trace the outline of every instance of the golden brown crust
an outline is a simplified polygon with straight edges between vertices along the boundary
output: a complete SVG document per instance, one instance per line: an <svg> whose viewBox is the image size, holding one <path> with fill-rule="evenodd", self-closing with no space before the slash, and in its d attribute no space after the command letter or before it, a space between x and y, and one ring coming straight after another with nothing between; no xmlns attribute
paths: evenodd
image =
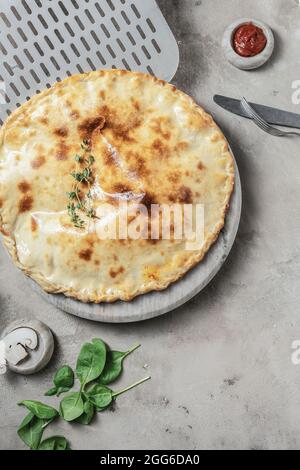
<svg viewBox="0 0 300 470"><path fill-rule="evenodd" d="M40 284L47 292L61 293L85 302L112 302L120 299L128 301L139 295L155 290L162 290L181 278L201 260L215 241L223 227L234 184L234 165L226 140L211 118L189 97L171 85L148 75L115 70L72 76L37 95L18 109L7 119L0 132L0 228L7 248L18 267ZM200 251L186 252L182 245L161 240L151 243L145 240L137 243L119 240L115 243L101 242L91 234L81 235L69 225L63 212L66 206L65 193L71 183L70 173L73 168L73 157L80 148L81 140L89 136L97 162L96 170L102 190L107 194L143 193L142 203L149 207L152 203L203 203L207 208L207 227L204 245ZM115 160L115 151L122 156L122 170ZM61 106L68 119L61 119L57 106ZM57 224L65 229L60 233L57 229ZM30 151L22 146L27 141ZM92 101L86 109L89 95ZM62 179L56 184L55 180L58 176ZM82 101L78 99L82 93Z"/></svg>

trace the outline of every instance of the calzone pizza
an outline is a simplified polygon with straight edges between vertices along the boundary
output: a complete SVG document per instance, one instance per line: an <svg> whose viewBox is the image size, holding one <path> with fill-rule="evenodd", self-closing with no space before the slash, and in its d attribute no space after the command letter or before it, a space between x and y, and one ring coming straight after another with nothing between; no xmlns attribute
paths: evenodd
<svg viewBox="0 0 300 470"><path fill-rule="evenodd" d="M33 279L47 292L64 294L84 302L110 302L118 300L129 301L138 295L161 290L178 280L203 259L223 228L234 185L234 165L226 140L214 121L188 96L171 85L148 75L117 70L110 70L72 76L35 96L14 112L3 125L0 132L0 229L6 247L17 266ZM197 213L203 216L202 236L197 239L197 230L193 230L193 216ZM185 214L185 207L192 208L178 230L175 214ZM163 226L167 219L169 226L169 237L164 234ZM161 211L161 207L171 208L168 217ZM188 235L183 228L189 225Z"/></svg>

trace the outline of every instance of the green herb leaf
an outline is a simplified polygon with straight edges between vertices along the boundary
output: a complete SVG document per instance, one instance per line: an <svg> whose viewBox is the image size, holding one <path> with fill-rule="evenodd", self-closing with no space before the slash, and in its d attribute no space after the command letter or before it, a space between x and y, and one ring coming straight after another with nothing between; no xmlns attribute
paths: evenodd
<svg viewBox="0 0 300 470"><path fill-rule="evenodd" d="M95 405L98 411L99 408L101 411L106 408L112 403L113 397L113 391L108 388L104 386L99 384L95 384L92 388L88 390L87 395L91 403Z"/></svg>
<svg viewBox="0 0 300 470"><path fill-rule="evenodd" d="M74 384L74 373L70 366L66 365L60 368L56 373L53 380L55 387L50 389L45 395L47 396L51 396L55 395L59 396L62 393L68 392L73 386Z"/></svg>
<svg viewBox="0 0 300 470"><path fill-rule="evenodd" d="M77 422L84 425L89 425L94 417L95 409L94 405L88 400L86 400L84 404L84 412L81 416L76 419L76 423Z"/></svg>
<svg viewBox="0 0 300 470"><path fill-rule="evenodd" d="M82 396L81 392L76 392L68 395L61 401L60 406L60 413L64 420L67 421L73 421L83 414L84 410L84 405Z"/></svg>
<svg viewBox="0 0 300 470"><path fill-rule="evenodd" d="M57 388L62 387L68 388L66 387L72 388L74 384L74 373L70 366L66 365L62 367L56 372L56 373L54 377L54 384L55 384Z"/></svg>
<svg viewBox="0 0 300 470"><path fill-rule="evenodd" d="M37 401L25 400L21 402L20 401L19 405L24 406L35 416L38 418L42 419L46 419L46 420L55 418L58 414L57 410L50 406Z"/></svg>
<svg viewBox="0 0 300 470"><path fill-rule="evenodd" d="M105 366L106 358L106 347L103 341L99 339L93 339L92 343L88 343L84 344L81 350L77 361L76 372L77 376L81 383L82 390L84 389L85 385L94 380L98 378L102 372Z"/></svg>
<svg viewBox="0 0 300 470"><path fill-rule="evenodd" d="M36 417L33 413L29 413L25 418L21 424L18 430L18 434L22 441L33 450L35 450L38 448L41 441L44 430L48 424L52 422L54 418L47 420L41 419Z"/></svg>
<svg viewBox="0 0 300 470"><path fill-rule="evenodd" d="M99 383L104 385L108 385L112 383L118 379L122 372L123 368L123 362L125 358L141 346L137 345L132 348L126 352L111 351L107 351L107 355L105 367L99 379Z"/></svg>
<svg viewBox="0 0 300 470"><path fill-rule="evenodd" d="M90 154L88 158L84 158L87 151L90 151L90 143L88 140L84 140L80 147L84 150L83 155L76 155L75 158L76 163L81 164L85 164L85 168L79 168L83 170L78 172L78 168L74 171L71 172L71 176L75 179L75 183L72 192L67 193L69 199L69 203L67 207L70 218L75 227L81 229L85 226L85 222L81 219L77 211L81 211L85 213L89 219L95 217L95 211L91 208L86 205L84 201L84 197L79 197L81 183L88 183L89 189L86 195L87 198L92 199L90 184L93 180L92 175L92 166L95 161L95 157ZM77 200L76 206L72 201Z"/></svg>
<svg viewBox="0 0 300 470"><path fill-rule="evenodd" d="M83 171L82 175L84 178L84 179L88 180L90 175L91 171L89 168L85 168Z"/></svg>
<svg viewBox="0 0 300 470"><path fill-rule="evenodd" d="M53 396L57 394L57 389L58 388L54 387L50 389L43 395L48 396Z"/></svg>
<svg viewBox="0 0 300 470"><path fill-rule="evenodd" d="M61 436L54 436L49 438L48 438L41 443L38 448L38 450L45 451L56 450L54 451L63 450L68 450L70 449L68 443L68 442L65 437Z"/></svg>
<svg viewBox="0 0 300 470"><path fill-rule="evenodd" d="M94 209L89 209L87 212L87 217L92 218L94 217L95 213Z"/></svg>

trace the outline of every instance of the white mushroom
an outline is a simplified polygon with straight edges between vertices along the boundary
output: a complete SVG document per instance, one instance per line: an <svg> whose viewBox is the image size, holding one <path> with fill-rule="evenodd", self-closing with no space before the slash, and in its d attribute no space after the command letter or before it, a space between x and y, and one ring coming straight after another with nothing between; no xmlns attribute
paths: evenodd
<svg viewBox="0 0 300 470"><path fill-rule="evenodd" d="M37 333L34 330L27 328L22 329L27 331L25 332L24 330L24 335L26 335L26 338L23 342L22 340L22 344L32 350L35 350L38 346L38 337Z"/></svg>
<svg viewBox="0 0 300 470"><path fill-rule="evenodd" d="M32 350L36 349L38 343L38 339L37 335L35 331L29 328L19 328L14 330L6 336L3 340L5 347L5 357L8 363L13 365L17 365L22 361L27 358L28 354L26 347L30 348Z"/></svg>
<svg viewBox="0 0 300 470"><path fill-rule="evenodd" d="M37 372L46 366L51 359L54 349L54 339L51 331L48 326L37 320L33 319L19 319L10 325L3 331L0 343L1 348L1 341L5 346L5 352L3 362L0 358L0 374L5 372L5 367L10 370L23 375L29 375Z"/></svg>

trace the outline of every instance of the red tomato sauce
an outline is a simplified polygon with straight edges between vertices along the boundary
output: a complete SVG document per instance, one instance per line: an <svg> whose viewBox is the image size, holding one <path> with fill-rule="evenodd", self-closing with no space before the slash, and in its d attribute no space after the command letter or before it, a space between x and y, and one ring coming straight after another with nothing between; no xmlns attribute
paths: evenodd
<svg viewBox="0 0 300 470"><path fill-rule="evenodd" d="M262 52L265 48L267 44L267 38L262 29L252 23L248 23L241 26L235 31L233 39L233 45L236 53L243 57L253 57L257 55Z"/></svg>

